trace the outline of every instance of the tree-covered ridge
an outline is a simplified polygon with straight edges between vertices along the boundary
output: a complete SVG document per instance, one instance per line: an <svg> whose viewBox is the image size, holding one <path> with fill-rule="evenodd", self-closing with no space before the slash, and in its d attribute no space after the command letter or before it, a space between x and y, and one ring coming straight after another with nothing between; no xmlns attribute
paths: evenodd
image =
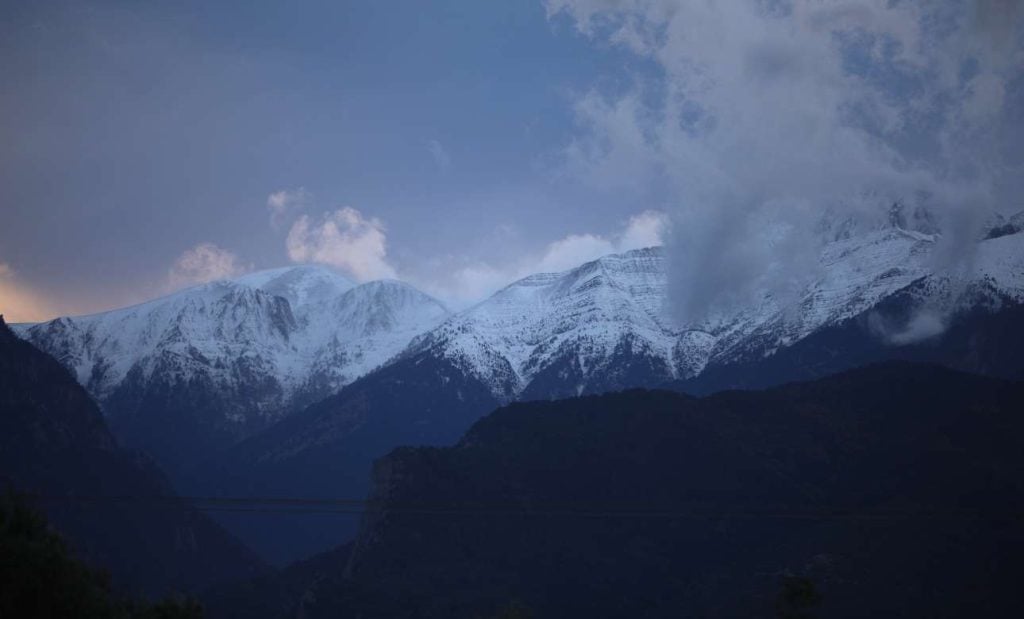
<svg viewBox="0 0 1024 619"><path fill-rule="evenodd" d="M1023 385L919 364L893 363L759 392L726 392L700 399L667 392L638 391L557 401L512 404L478 421L459 443L449 448L400 448L377 464L371 508L346 569L345 591L316 591L319 608L307 609L307 616L329 616L340 608L372 609L372 616L447 617L491 613L509 600L520 599L541 617L584 616L803 616L819 606L822 616L853 617L877 615L947 616L973 612L1001 617L1017 604L1015 575L1024 571L1020 514L1024 508Z"/></svg>
<svg viewBox="0 0 1024 619"><path fill-rule="evenodd" d="M199 619L203 615L201 606L195 600L179 597L170 597L154 603L118 596L113 590L108 573L88 566L72 556L64 539L52 530L44 516L13 495L0 496L0 616L24 619L75 617L86 619Z"/></svg>

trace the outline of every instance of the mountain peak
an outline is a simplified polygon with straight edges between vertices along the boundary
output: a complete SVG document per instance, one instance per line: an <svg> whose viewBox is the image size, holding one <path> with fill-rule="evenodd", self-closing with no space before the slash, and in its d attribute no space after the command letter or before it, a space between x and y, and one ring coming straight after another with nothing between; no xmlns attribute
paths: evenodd
<svg viewBox="0 0 1024 619"><path fill-rule="evenodd" d="M175 450L163 450L154 415L151 394L159 390L169 409L158 413L179 429L189 422L197 425L195 442L234 441L307 404L331 394L399 353L414 337L438 325L449 313L438 301L402 282L383 281L357 285L328 267L301 265L246 274L238 278L207 283L135 306L89 316L67 318L16 328L19 333L60 360L97 399L117 432L130 422L143 439L127 442L138 448L145 441L159 442L151 451L182 457ZM198 402L207 407L196 413Z"/></svg>
<svg viewBox="0 0 1024 619"><path fill-rule="evenodd" d="M660 260L664 258L664 249L660 245L651 247L628 250L623 252L608 254L563 271L557 272L541 272L526 276L510 284L504 290L516 287L529 288L548 285L560 279L576 277L591 273L597 270L610 268L615 269L620 269L622 264L637 263L647 260Z"/></svg>
<svg viewBox="0 0 1024 619"><path fill-rule="evenodd" d="M356 286L352 281L326 266L314 264L306 264L254 272L234 279L234 283L262 290L270 294L286 298L295 310L309 304L323 303Z"/></svg>

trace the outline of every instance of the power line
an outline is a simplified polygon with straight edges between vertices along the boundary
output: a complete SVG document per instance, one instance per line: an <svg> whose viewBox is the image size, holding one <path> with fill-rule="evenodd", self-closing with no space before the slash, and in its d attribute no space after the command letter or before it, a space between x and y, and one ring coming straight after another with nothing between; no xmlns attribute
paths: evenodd
<svg viewBox="0 0 1024 619"><path fill-rule="evenodd" d="M115 496L89 495L52 495L30 494L26 498L43 503L60 503L80 505L118 505L181 509L208 512L241 513L359 515L371 513L458 516L531 516L593 518L635 518L719 520L728 519L863 520L934 519L974 520L1024 520L1024 511L999 510L899 509L844 509L814 506L799 508L788 507L727 509L693 506L679 506L660 508L651 505L570 501L517 503L509 501L377 501L362 499L280 497L195 497L123 495Z"/></svg>

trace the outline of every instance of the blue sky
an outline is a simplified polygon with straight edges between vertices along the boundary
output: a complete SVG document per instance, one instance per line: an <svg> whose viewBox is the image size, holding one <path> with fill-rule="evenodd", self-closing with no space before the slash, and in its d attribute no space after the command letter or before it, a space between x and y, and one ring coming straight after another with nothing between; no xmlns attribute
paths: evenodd
<svg viewBox="0 0 1024 619"><path fill-rule="evenodd" d="M595 256L667 239L680 307L702 312L723 291L740 290L771 271L796 280L812 272L809 232L825 210L858 217L898 200L922 202L946 228L950 255L965 262L960 240L993 213L1024 208L1024 50L1020 1L758 0L581 0L350 2L139 3L86 1L6 3L0 9L0 209L0 310L16 321L102 310L244 271L306 261L328 263L358 280L398 276L459 307L532 270L559 270Z"/></svg>
<svg viewBox="0 0 1024 619"><path fill-rule="evenodd" d="M410 2L239 3L32 3L19 7L5 4L0 36L6 86L0 102L4 140L0 188L5 224L0 230L0 260L56 312L91 311L163 292L168 271L183 252L205 242L236 255L241 269L287 264L286 231L268 225L267 198L272 192L304 190L311 218L348 206L386 226L388 258L404 276L428 278L427 269L449 269L482 261L499 264L573 233L614 233L629 217L651 207L638 200L623 201L569 179L560 170L560 152L572 134L574 97L599 79L609 81L631 58L605 45L602 50L577 34L570 19L549 20L542 3Z"/></svg>

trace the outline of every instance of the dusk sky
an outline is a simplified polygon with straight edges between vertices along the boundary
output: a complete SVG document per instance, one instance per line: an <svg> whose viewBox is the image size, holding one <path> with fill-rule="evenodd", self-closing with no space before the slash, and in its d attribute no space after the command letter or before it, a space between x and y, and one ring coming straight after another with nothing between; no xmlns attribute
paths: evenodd
<svg viewBox="0 0 1024 619"><path fill-rule="evenodd" d="M962 2L679 2L651 0L532 0L520 2L322 2L299 11L286 2L207 3L57 2L5 3L0 12L0 206L0 309L12 322L104 310L245 271L305 262L327 263L356 280L403 278L458 308L531 271L563 270L598 255L667 241L674 248L682 306L696 312L712 301L709 288L739 289L762 276L762 265L781 260L789 277L805 277L806 228L827 208L859 214L897 198L932 207L947 230L970 230L991 213L1022 209L1024 86L1020 3L1014 0ZM767 223L778 227L765 244L750 241Z"/></svg>

